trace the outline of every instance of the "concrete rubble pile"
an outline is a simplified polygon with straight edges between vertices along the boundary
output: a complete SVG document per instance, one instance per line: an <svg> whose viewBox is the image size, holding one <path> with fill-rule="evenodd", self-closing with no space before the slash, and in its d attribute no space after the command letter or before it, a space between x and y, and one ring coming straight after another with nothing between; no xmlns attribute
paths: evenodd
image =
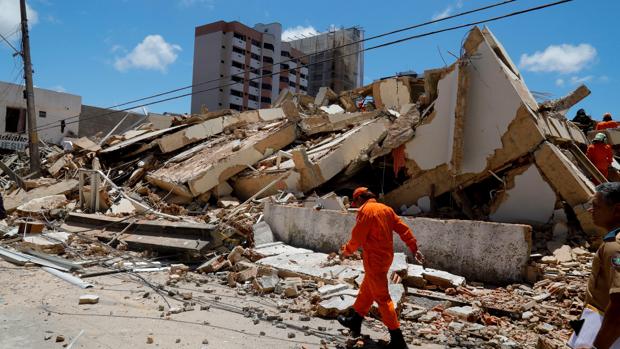
<svg viewBox="0 0 620 349"><path fill-rule="evenodd" d="M390 291L395 301L409 342L432 342L462 347L560 347L570 334L568 322L580 314L592 253L600 232L587 212L595 184L606 180L583 154L589 139L565 117L567 110L591 93L584 85L562 99L537 103L525 84L522 76L502 46L488 29L472 28L463 44L463 56L450 66L424 72L423 77L404 76L384 79L354 90L337 93L324 86L315 97L282 92L272 108L240 112L232 110L208 111L199 115L169 117L121 134L71 140L64 149L47 145L43 155L44 177L29 180L23 155L14 154L3 157L3 198L9 216L1 226L0 257L20 265L35 265L81 275L150 271L169 272L166 288L171 296L181 295L173 289L203 273L208 280L235 288L239 298L251 294L281 299L283 312L331 318L348 310L364 275L360 258L341 260L333 254L348 238L356 219L346 197L356 186L367 186L400 214L411 227L430 265L424 267L407 263L410 253L402 242L395 238L396 257L392 266ZM248 316L278 324L280 315L247 308ZM380 329L377 319L370 323Z"/></svg>

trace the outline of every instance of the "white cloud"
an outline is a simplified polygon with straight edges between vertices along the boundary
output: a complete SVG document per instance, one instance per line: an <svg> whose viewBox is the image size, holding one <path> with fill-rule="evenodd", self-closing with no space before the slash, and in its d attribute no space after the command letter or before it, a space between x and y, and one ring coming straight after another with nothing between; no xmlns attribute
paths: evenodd
<svg viewBox="0 0 620 349"><path fill-rule="evenodd" d="M317 30L313 26L309 26L305 27L300 25L299 26L288 28L283 31L282 36L282 41L291 41L304 36L311 36L319 34Z"/></svg>
<svg viewBox="0 0 620 349"><path fill-rule="evenodd" d="M172 64L178 57L178 53L181 49L180 45L171 44L165 41L163 37L159 35L149 35L124 57L116 58L114 66L118 71L125 71L132 68L151 70L158 70L165 72L168 65Z"/></svg>
<svg viewBox="0 0 620 349"><path fill-rule="evenodd" d="M561 78L557 78L555 82L556 86L561 87L563 87L565 84L565 80Z"/></svg>
<svg viewBox="0 0 620 349"><path fill-rule="evenodd" d="M0 0L0 33L6 36L7 35L11 34L18 29L21 21L19 1L13 0ZM38 21L38 13L27 4L26 7L29 27L35 25Z"/></svg>
<svg viewBox="0 0 620 349"><path fill-rule="evenodd" d="M582 70L594 61L597 55L597 50L589 44L581 44L576 46L568 44L550 45L543 52L538 51L531 55L523 54L520 60L520 67L529 71L536 72L556 72L565 74L572 73L576 73Z"/></svg>
<svg viewBox="0 0 620 349"><path fill-rule="evenodd" d="M459 9L463 7L463 1L461 0L457 0L454 4L448 5L445 9L440 12L436 13L433 15L432 20L436 20L441 19L448 17L453 14L456 9Z"/></svg>
<svg viewBox="0 0 620 349"><path fill-rule="evenodd" d="M592 81L594 77L595 76L590 75L582 77L574 76L573 75L570 79L570 83L573 85L577 85Z"/></svg>

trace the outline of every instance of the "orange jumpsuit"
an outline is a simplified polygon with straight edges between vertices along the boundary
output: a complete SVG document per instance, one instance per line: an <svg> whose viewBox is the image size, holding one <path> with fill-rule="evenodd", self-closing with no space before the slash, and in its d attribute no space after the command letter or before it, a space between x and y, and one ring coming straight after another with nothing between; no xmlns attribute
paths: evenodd
<svg viewBox="0 0 620 349"><path fill-rule="evenodd" d="M586 154L588 158L603 175L608 179L608 169L611 164L613 160L613 152L611 146L607 144L603 143L594 143L588 146Z"/></svg>
<svg viewBox="0 0 620 349"><path fill-rule="evenodd" d="M356 224L352 231L352 236L350 240L344 247L344 254L349 255L362 246L363 252L363 262L365 274L358 296L353 306L354 310L363 317L369 312L373 302L377 302L383 323L391 330L400 328L393 302L388 291L388 271L394 257L393 244L393 231L397 232L400 237L406 244L415 256L417 249L417 242L411 230L395 213L390 207L379 203L374 199L369 199L360 209L357 215Z"/></svg>
<svg viewBox="0 0 620 349"><path fill-rule="evenodd" d="M611 120L613 121L604 121L597 123L595 130L603 130L611 128L615 128L619 127L618 122Z"/></svg>

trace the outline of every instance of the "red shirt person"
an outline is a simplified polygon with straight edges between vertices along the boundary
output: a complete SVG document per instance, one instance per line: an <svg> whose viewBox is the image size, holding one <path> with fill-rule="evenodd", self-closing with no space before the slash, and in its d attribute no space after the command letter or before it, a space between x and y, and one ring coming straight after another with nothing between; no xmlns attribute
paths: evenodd
<svg viewBox="0 0 620 349"><path fill-rule="evenodd" d="M598 123L596 126L596 130L603 130L611 128L618 128L619 126L618 122L612 120L612 118L611 113L605 113L603 117L603 121Z"/></svg>
<svg viewBox="0 0 620 349"><path fill-rule="evenodd" d="M341 254L346 256L351 254L361 247L363 251L364 279L353 307L354 313L351 317L338 316L338 321L344 326L349 328L355 337L360 335L362 321L375 301L378 305L380 314L383 322L389 329L391 340L388 348L407 348L393 303L388 291L388 270L392 263L394 255L393 246L393 231L397 233L418 260L422 261L423 257L418 250L417 242L411 230L396 214L391 208L376 201L374 194L364 187L356 189L353 194L353 203L360 208L357 215L356 224L353 229L351 238L348 243L341 247Z"/></svg>
<svg viewBox="0 0 620 349"><path fill-rule="evenodd" d="M601 173L607 178L608 178L609 173L608 169L613 161L613 151L610 145L606 144L606 135L603 133L597 133L594 138L591 145L588 146L586 154L588 158Z"/></svg>

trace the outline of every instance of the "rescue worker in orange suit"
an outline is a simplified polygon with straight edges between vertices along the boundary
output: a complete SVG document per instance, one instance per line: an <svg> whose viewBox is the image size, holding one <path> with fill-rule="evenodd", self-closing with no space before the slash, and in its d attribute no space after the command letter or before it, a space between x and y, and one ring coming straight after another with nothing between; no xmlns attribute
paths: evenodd
<svg viewBox="0 0 620 349"><path fill-rule="evenodd" d="M611 128L618 128L619 124L615 121L612 120L612 118L611 113L605 113L603 117L603 121L598 123L595 128L598 132L598 130L603 130Z"/></svg>
<svg viewBox="0 0 620 349"><path fill-rule="evenodd" d="M610 145L606 144L606 135L603 133L597 133L592 141L592 144L588 146L586 154L588 158L603 175L608 179L609 172L609 168L613 160L613 151Z"/></svg>
<svg viewBox="0 0 620 349"><path fill-rule="evenodd" d="M355 252L360 246L363 250L363 263L365 275L356 300L353 306L353 315L349 317L339 316L338 320L340 324L350 329L354 337L360 336L362 320L369 311L374 301L378 304L382 321L388 327L391 339L388 348L408 348L403 336L393 302L388 291L388 271L394 257L393 244L393 231L395 231L406 244L418 262L423 263L424 258L418 250L417 242L411 230L390 207L377 202L373 193L365 187L355 189L352 197L354 206L359 207L355 225L352 231L352 236L348 243L342 246L340 250L341 256L346 256Z"/></svg>

